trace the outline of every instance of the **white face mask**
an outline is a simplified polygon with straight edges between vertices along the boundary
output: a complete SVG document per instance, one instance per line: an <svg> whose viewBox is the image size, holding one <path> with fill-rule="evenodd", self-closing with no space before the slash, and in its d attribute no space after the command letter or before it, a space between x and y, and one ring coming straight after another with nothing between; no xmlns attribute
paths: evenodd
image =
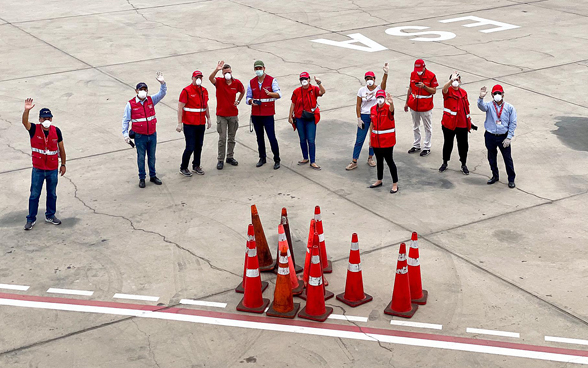
<svg viewBox="0 0 588 368"><path fill-rule="evenodd" d="M52 122L49 120L45 120L41 123L43 127L47 129L48 128L51 126Z"/></svg>
<svg viewBox="0 0 588 368"><path fill-rule="evenodd" d="M497 102L501 102L503 97L502 96L501 94L495 94L494 96L494 100Z"/></svg>
<svg viewBox="0 0 588 368"><path fill-rule="evenodd" d="M262 70L255 70L255 74L259 77L262 77L264 75L264 71Z"/></svg>
<svg viewBox="0 0 588 368"><path fill-rule="evenodd" d="M309 81L305 79L304 78L301 82L302 87L303 86L307 86L309 83Z"/></svg>
<svg viewBox="0 0 588 368"><path fill-rule="evenodd" d="M457 88L459 86L459 82L460 81L454 80L451 85L452 85L452 86Z"/></svg>
<svg viewBox="0 0 588 368"><path fill-rule="evenodd" d="M384 104L385 99L381 97L376 99L378 105L380 105L380 106Z"/></svg>
<svg viewBox="0 0 588 368"><path fill-rule="evenodd" d="M197 78L195 82L197 86L200 86L202 84L202 80L201 78Z"/></svg>
<svg viewBox="0 0 588 368"><path fill-rule="evenodd" d="M422 75L424 73L424 69L423 71L418 71L417 73L418 75Z"/></svg>
<svg viewBox="0 0 588 368"><path fill-rule="evenodd" d="M137 95L141 100L146 98L147 96L147 91L143 90L139 90L141 91L138 91Z"/></svg>
<svg viewBox="0 0 588 368"><path fill-rule="evenodd" d="M373 86L374 84L374 80L367 80L366 82L367 86Z"/></svg>
<svg viewBox="0 0 588 368"><path fill-rule="evenodd" d="M226 80L231 80L232 78L232 77L231 73L226 73L225 72L224 77Z"/></svg>

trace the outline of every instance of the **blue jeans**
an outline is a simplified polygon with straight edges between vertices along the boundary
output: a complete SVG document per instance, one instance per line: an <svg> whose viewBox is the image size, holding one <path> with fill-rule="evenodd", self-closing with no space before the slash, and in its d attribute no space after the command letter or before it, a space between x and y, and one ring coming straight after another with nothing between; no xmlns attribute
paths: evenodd
<svg viewBox="0 0 588 368"><path fill-rule="evenodd" d="M145 164L145 154L147 154L148 160L149 175L151 178L156 176L155 164L156 158L155 158L157 138L157 134L155 131L152 135L146 135L135 133L135 141L137 153L137 162L139 173L139 179L146 179Z"/></svg>
<svg viewBox="0 0 588 368"><path fill-rule="evenodd" d="M56 192L56 188L58 181L58 170L41 170L34 167L32 171L29 205L29 214L27 217L27 221L35 222L38 210L39 201L44 182L47 182L46 190L47 188L46 208L45 217L50 218L54 216L56 212L56 203L57 197Z"/></svg>
<svg viewBox="0 0 588 368"><path fill-rule="evenodd" d="M275 127L274 116L273 115L269 116L251 116L252 121L255 131L257 139L259 155L260 159L266 160L266 150L265 143L264 130L268 137L273 155L274 162L279 164L280 159L278 142L275 133Z"/></svg>
<svg viewBox="0 0 588 368"><path fill-rule="evenodd" d="M364 129L357 127L357 133L356 140L353 152L353 160L358 160L365 140L368 133L371 121L369 114L361 114L361 118L364 123ZM374 155L373 149L370 145L369 150L369 155L370 157Z"/></svg>
<svg viewBox="0 0 588 368"><path fill-rule="evenodd" d="M316 126L314 120L304 120L300 118L296 118L296 125L298 132L300 140L300 144L304 160L308 159L310 153L310 163L315 163L315 148Z"/></svg>

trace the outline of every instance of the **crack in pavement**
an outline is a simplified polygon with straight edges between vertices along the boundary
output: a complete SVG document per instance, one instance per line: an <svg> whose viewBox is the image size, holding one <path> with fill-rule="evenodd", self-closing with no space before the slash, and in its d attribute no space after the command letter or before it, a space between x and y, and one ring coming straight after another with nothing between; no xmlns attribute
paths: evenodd
<svg viewBox="0 0 588 368"><path fill-rule="evenodd" d="M131 319L131 321L136 327L138 331L144 334L144 335L147 339L148 345L148 349L151 357L153 361L156 365L157 367L161 368L161 367L155 356L155 354L153 350L151 341L150 334L148 334L140 328L138 324L136 319Z"/></svg>
<svg viewBox="0 0 588 368"><path fill-rule="evenodd" d="M528 69L514 65L511 64L501 63L476 54L470 51L464 49L459 46L440 41L438 42L443 45L452 47L467 54L484 60L491 63L495 64L514 68L519 69L521 72L529 70Z"/></svg>

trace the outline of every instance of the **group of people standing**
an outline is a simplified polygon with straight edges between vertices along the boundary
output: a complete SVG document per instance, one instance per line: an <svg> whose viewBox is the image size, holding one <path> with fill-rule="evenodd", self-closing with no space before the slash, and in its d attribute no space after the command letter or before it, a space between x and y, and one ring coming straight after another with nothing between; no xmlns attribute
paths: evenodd
<svg viewBox="0 0 588 368"><path fill-rule="evenodd" d="M280 168L280 153L275 131L275 102L283 96L276 79L266 74L264 61L257 60L253 66L255 75L246 87L233 76L231 66L220 60L208 79L216 87L216 108L218 140L217 170L222 170L225 163L237 167L238 161L234 158L235 138L239 126L238 107L244 98L251 107L251 121L257 136L259 159L255 167L265 166L267 159L265 136L269 139L275 170ZM355 170L364 143L369 133L369 154L367 162L369 166L377 166L377 180L368 188L377 188L383 185L384 160L390 169L393 183L390 193L398 193L398 176L393 157L393 149L396 143L395 112L392 96L385 92L389 68L387 62L383 68L382 82L377 84L375 72L369 71L363 76L367 84L359 89L356 103L357 129L351 162L345 170ZM30 110L34 107L33 99L27 98L21 122L29 132L33 159L33 166L29 212L24 230L30 230L36 222L39 199L43 185L47 182L47 209L45 215L46 222L58 225L62 222L56 216L56 190L58 174L64 175L66 158L62 133L52 122L53 115L47 107L40 110L38 125L28 122ZM159 92L149 96L147 83L137 83L134 97L126 103L122 123L122 133L125 141L136 149L140 188L146 188L145 156L149 173L149 181L157 185L163 184L156 174L157 119L154 106L166 96L167 87L163 74L158 72L156 78L160 85ZM211 127L208 90L202 85L203 72L193 71L191 84L183 88L179 96L176 131L185 133L185 145L179 169L180 174L189 177L194 174L205 175L200 163L205 130ZM496 84L492 89L493 102L483 102L487 92L486 87L481 88L477 105L480 110L486 112L485 127L485 140L492 177L487 183L492 185L499 180L497 153L499 149L504 159L510 188L515 188L515 175L511 152L511 143L517 124L517 114L513 106L504 101L504 89ZM446 171L456 139L463 174L467 175L468 132L478 129L472 124L467 93L461 87L461 76L455 71L442 88L444 103L442 121L443 143L443 162L438 171ZM299 135L302 157L298 164L321 170L316 161L315 137L320 115L318 100L326 91L320 79L315 76L313 86L308 72L302 72L299 76L300 86L292 92L288 121ZM433 97L437 90L438 84L435 74L427 69L423 60L419 59L414 63L404 108L406 113L410 110L413 123L414 142L408 153L427 157L431 151ZM421 120L425 131L423 139L420 128ZM192 158L192 171L188 169ZM220 71L223 77L216 77ZM59 167L58 156L62 159Z"/></svg>

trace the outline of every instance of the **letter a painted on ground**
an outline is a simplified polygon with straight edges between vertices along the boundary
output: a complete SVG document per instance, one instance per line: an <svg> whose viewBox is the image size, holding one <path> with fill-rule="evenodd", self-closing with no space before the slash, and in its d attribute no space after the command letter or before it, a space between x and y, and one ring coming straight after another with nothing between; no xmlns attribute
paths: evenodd
<svg viewBox="0 0 588 368"><path fill-rule="evenodd" d="M361 51L368 52L375 52L380 51L387 50L387 48L359 33L346 35L351 38L351 40L343 41L336 41L325 39L316 39L310 41L314 42L340 47Z"/></svg>

